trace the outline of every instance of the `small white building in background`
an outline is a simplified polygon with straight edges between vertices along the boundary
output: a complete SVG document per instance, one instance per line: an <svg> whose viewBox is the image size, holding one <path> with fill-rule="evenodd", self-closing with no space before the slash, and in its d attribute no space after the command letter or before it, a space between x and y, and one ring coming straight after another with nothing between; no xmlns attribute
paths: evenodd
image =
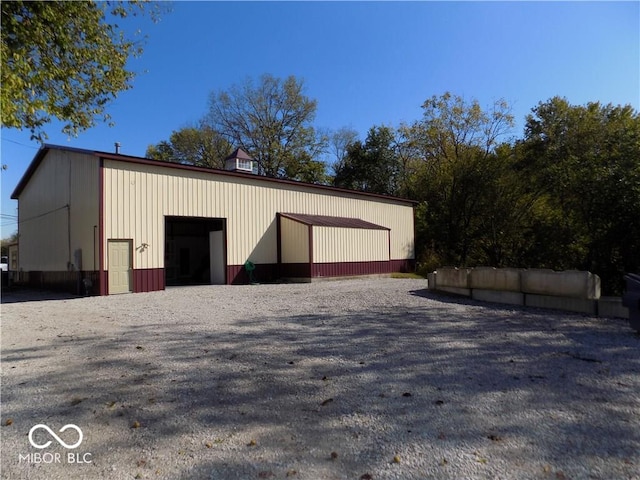
<svg viewBox="0 0 640 480"><path fill-rule="evenodd" d="M88 284L95 295L162 290L168 285L248 283L250 274L258 282L292 278L308 281L319 278L392 273L414 269L414 201L294 181L269 178L250 173L249 157L239 148L227 161L235 171L197 167L117 154L49 145L39 150L11 196L18 201L19 242L18 279L34 286L63 289L80 293Z"/></svg>

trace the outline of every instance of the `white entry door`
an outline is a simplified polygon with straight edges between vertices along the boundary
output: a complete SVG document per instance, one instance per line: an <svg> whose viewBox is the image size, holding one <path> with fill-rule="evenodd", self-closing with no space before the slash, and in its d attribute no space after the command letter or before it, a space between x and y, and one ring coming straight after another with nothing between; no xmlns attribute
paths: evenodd
<svg viewBox="0 0 640 480"><path fill-rule="evenodd" d="M109 294L114 294L127 293L131 292L133 283L132 278L132 240L108 240L108 274Z"/></svg>

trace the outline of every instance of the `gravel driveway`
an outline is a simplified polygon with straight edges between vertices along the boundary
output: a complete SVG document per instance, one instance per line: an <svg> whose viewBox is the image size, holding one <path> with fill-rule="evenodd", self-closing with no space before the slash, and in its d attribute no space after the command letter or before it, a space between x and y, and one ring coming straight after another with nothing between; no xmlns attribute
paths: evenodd
<svg viewBox="0 0 640 480"><path fill-rule="evenodd" d="M182 287L146 294L33 301L15 293L2 298L2 478L65 479L485 479L640 479L640 339L625 320L594 318L478 303L427 293L425 280L377 279L304 284ZM67 446L78 442L79 431L62 426L74 424L84 433L81 445L68 450L41 426L29 433L38 423L48 426Z"/></svg>

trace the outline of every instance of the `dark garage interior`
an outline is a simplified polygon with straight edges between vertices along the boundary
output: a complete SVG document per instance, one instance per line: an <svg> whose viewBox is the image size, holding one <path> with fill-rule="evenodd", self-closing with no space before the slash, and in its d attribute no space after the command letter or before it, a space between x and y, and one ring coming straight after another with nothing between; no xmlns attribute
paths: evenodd
<svg viewBox="0 0 640 480"><path fill-rule="evenodd" d="M225 233L225 218L173 217L168 215L165 219L165 264L166 286L185 285L220 284L225 283L224 275L226 270Z"/></svg>

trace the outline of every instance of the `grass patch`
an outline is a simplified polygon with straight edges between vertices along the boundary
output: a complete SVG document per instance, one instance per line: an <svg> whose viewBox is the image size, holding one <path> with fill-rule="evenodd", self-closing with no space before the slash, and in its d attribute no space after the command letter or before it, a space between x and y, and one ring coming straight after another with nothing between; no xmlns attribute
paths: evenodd
<svg viewBox="0 0 640 480"><path fill-rule="evenodd" d="M426 278L416 273L405 273L395 272L391 274L391 278L406 279L423 279Z"/></svg>

